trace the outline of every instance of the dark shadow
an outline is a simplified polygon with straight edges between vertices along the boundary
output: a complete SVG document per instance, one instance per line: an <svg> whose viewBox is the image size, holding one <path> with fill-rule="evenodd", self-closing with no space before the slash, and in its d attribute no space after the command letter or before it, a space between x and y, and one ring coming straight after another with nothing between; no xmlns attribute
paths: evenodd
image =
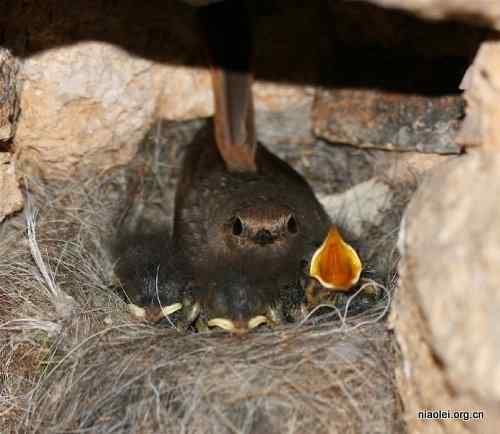
<svg viewBox="0 0 500 434"><path fill-rule="evenodd" d="M298 0L255 0L253 4L255 15L256 77L264 80L336 87L373 87L412 93L442 93L457 92L458 84L478 45L484 36L485 30L457 23L430 23L398 12L384 10L363 3L319 0L305 2ZM71 1L51 0L3 0L0 18L0 46L10 47L16 55L24 57L55 47L68 45L81 41L99 40L119 46L138 56L164 63L198 66L207 66L207 58L195 16L197 9L178 0L75 0ZM240 0L225 0L234 3Z"/></svg>

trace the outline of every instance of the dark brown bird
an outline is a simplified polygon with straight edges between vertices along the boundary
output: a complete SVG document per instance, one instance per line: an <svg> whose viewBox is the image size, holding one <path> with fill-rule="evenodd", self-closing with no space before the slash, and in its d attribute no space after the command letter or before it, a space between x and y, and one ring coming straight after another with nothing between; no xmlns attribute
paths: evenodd
<svg viewBox="0 0 500 434"><path fill-rule="evenodd" d="M226 328L246 329L253 318L280 316L281 305L304 293L299 283L304 272L304 267L325 285L339 289L357 281L361 265L354 250L344 243L336 230L331 231L329 241L315 258L312 269L309 262L329 233L331 221L306 181L286 163L256 142L251 84L253 80L251 72L251 35L249 23L237 2L223 2L207 7L202 11L213 64L212 74L215 105L215 134L211 130L201 133L188 150L176 196L174 230L174 243L195 278L194 298L200 303L209 324L222 325L215 318L224 320Z"/></svg>
<svg viewBox="0 0 500 434"><path fill-rule="evenodd" d="M306 181L292 168L256 141L252 93L252 31L242 1L217 2L200 10L211 57L215 112L213 126L200 132L187 151L176 193L173 243L150 239L155 246L148 258L146 243L136 240L122 262L122 276L144 288L141 301L154 303L155 296L163 303L182 302L188 322L198 318L199 327L216 326L236 332L251 329L264 322L278 322L306 301L304 282L312 278L318 280L324 287L337 290L346 290L356 283L361 271L361 264L355 251L344 242Z"/></svg>

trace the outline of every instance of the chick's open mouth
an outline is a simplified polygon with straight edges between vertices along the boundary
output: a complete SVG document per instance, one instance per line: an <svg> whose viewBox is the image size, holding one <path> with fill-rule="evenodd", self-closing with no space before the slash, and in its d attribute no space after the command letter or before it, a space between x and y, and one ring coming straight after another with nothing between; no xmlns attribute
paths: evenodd
<svg viewBox="0 0 500 434"><path fill-rule="evenodd" d="M312 258L309 270L309 275L319 281L325 288L338 291L347 291L358 282L362 269L362 263L356 251L349 244L345 242L336 226L332 225L323 243L315 252Z"/></svg>

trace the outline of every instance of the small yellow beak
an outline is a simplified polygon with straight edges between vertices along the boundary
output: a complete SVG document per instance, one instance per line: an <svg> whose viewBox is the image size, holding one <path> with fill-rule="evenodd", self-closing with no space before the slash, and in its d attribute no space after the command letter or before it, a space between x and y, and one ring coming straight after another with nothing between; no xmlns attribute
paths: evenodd
<svg viewBox="0 0 500 434"><path fill-rule="evenodd" d="M356 251L348 244L343 240L336 226L332 226L323 244L317 249L312 258L310 267L309 274L320 282L324 287L335 290L348 290L358 282L362 269L362 263Z"/></svg>

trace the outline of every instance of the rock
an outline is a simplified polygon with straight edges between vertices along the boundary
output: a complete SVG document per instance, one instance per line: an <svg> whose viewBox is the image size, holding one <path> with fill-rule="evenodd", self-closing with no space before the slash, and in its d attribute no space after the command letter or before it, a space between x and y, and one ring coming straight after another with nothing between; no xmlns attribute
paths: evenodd
<svg viewBox="0 0 500 434"><path fill-rule="evenodd" d="M21 76L26 81L22 99L23 111L14 148L24 169L35 165L45 177L70 176L81 162L95 165L103 169L128 162L135 154L137 145L155 118L182 120L211 116L213 109L209 75L191 16L194 9L177 1L154 1L140 6L129 0L126 5L94 3L86 8L81 1L74 7L64 7L61 13L54 13L62 6L54 0L50 0L43 12L33 0L21 3L10 0L6 2L6 13L0 17L0 26L5 29L1 43L12 47L21 46L17 54L25 59ZM360 123L354 123L348 131L337 131L331 117L339 114L334 105L343 98L337 94L334 100L322 93L314 105L314 91L307 85L322 82L330 67L324 60L326 55L336 56L326 26L332 19L327 5L304 6L303 2L296 0L289 2L269 2L258 6L256 63L258 80L255 86L258 138L269 145L290 142L304 144L312 141L314 128L331 141L342 132L340 139L359 139L359 144L385 147L390 138L396 149L419 149L454 153L458 147L449 141L455 126L440 119L441 99L432 100L429 109L423 107L428 98L401 103L410 113L393 119L391 127L376 131L380 136L373 137L373 131L360 129L358 138L356 130ZM443 68L428 67L425 81L434 80ZM385 106L396 101L388 95L375 97ZM411 116L422 116L427 123L423 126L412 123ZM410 43L404 37L394 45L401 51ZM341 123L348 127L351 120L346 116ZM387 121L371 113L373 121ZM381 40L392 38L381 30ZM437 116L437 122L429 121L425 116ZM293 35L281 30L294 27ZM394 69L382 62L385 71ZM363 102L366 95L361 92L359 99ZM397 77L407 77L398 70ZM342 68L340 74L351 75ZM412 103L420 107L413 111ZM278 80L281 84L268 84ZM369 32L364 39L371 39Z"/></svg>
<svg viewBox="0 0 500 434"><path fill-rule="evenodd" d="M388 153L382 151L374 161L374 171L380 170L382 172L381 177L391 183L404 184L418 184L428 171L437 166L455 157L454 155L430 154L426 154L414 152L396 153Z"/></svg>
<svg viewBox="0 0 500 434"><path fill-rule="evenodd" d="M6 149L10 148L10 142L15 134L19 110L19 97L18 93L19 85L17 78L19 66L17 59L6 49L0 47L0 223L9 215L21 209L23 205L23 197L20 191L15 172L15 166L10 153L1 151L4 147Z"/></svg>
<svg viewBox="0 0 500 434"><path fill-rule="evenodd" d="M257 82L254 87L257 132L259 141L269 145L280 143L303 144L311 143L313 141L311 117L314 94L314 88L298 85L291 85Z"/></svg>
<svg viewBox="0 0 500 434"><path fill-rule="evenodd" d="M339 220L339 210L341 210L341 218L349 231L356 237L360 237L366 225L380 225L384 217L385 213L391 206L392 199L394 194L389 187L379 179L373 178L371 180L361 183L341 194L323 195L319 195L319 200L329 214L333 221Z"/></svg>
<svg viewBox="0 0 500 434"><path fill-rule="evenodd" d="M191 68L180 66L165 65L161 68L162 88L156 90L161 93L157 110L157 117L161 119L177 121L194 119L211 116L214 109L213 98L211 86L211 77L208 69L196 68Z"/></svg>
<svg viewBox="0 0 500 434"><path fill-rule="evenodd" d="M22 110L15 142L15 148L23 167L35 165L41 169L43 175L53 177L64 177L73 173L78 164L91 164L103 169L126 163L136 153L136 146L153 120L161 79L153 62L132 57L120 48L105 43L83 42L70 46L51 49L32 56L24 62L21 73L24 83L21 101Z"/></svg>
<svg viewBox="0 0 500 434"><path fill-rule="evenodd" d="M423 182L408 208L400 231L399 248L402 258L399 269L401 277L390 319L402 352L403 360L398 373L398 383L405 407L409 433L482 433L496 433L500 422L500 365L500 330L497 325L500 308L500 269L498 259L500 255L500 228L497 223L500 212L500 202L496 199L500 190L500 155L490 151L481 151L457 158L437 168L430 177ZM481 421L437 420L417 419L417 411L426 409L473 410L484 411L484 417Z"/></svg>
<svg viewBox="0 0 500 434"><path fill-rule="evenodd" d="M465 90L464 94L467 105L467 114L457 140L464 145L480 145L500 149L500 42L492 40L483 43L480 48L473 63L467 71L461 86Z"/></svg>
<svg viewBox="0 0 500 434"><path fill-rule="evenodd" d="M65 177L75 172L77 165L88 164L103 169L127 163L135 154L139 143L156 117L171 120L184 120L210 116L213 112L213 106L210 75L207 70L171 65L163 65L131 55L122 49L103 42L81 42L71 46L54 48L34 55L25 60L20 74L24 84L21 102L22 110L15 142L15 149L23 169L29 171L35 168L47 177ZM290 136L294 142L303 143L311 139L310 117L313 95L299 87L256 84L257 121L260 139L264 142L286 141Z"/></svg>
<svg viewBox="0 0 500 434"><path fill-rule="evenodd" d="M460 149L454 141L463 111L463 105L460 96L449 96L433 97L421 95L410 95L380 90L366 89L334 89L319 92L313 109L313 122L315 134L332 142L347 143L365 148L377 148L389 150L444 153L458 153Z"/></svg>
<svg viewBox="0 0 500 434"><path fill-rule="evenodd" d="M487 26L496 29L500 29L500 3L495 1L487 0L478 0L474 1L464 0L366 0L370 3L389 8L397 8L406 10L426 18L437 19L451 19L455 20L459 19L474 24Z"/></svg>
<svg viewBox="0 0 500 434"><path fill-rule="evenodd" d="M47 177L70 177L81 163L96 166L102 170L128 162L135 155L137 146L154 120L158 118L177 121L210 116L213 112L211 85L202 43L193 20L196 9L176 0L156 0L142 4L129 0L117 3L91 3L79 1L71 5L61 5L57 0L48 0L42 9L35 0L20 3L13 0L6 0L0 19L1 43L22 59L20 77L24 82L18 131L13 147L22 170L37 173ZM264 4L258 14L258 76L261 81L255 86L259 139L266 143L286 142L291 135L294 142L303 143L312 140L310 117L313 95L303 82L317 76L320 56L311 46L311 41L319 41L320 28L303 25L304 19L316 20L320 12L320 7L306 7L298 0L292 4ZM269 85L269 81L284 79L281 70L293 72L300 80L298 85ZM301 32L291 36L276 29L291 25L303 26ZM293 44L299 44L309 48L306 61ZM278 63L280 70L275 74L273 69ZM212 0L197 0L193 3L201 3ZM306 74L304 68L313 70Z"/></svg>
<svg viewBox="0 0 500 434"><path fill-rule="evenodd" d="M253 86L255 102L257 131L259 140L266 144L286 143L301 144L309 143L313 140L311 120L312 105L314 97L314 89L299 85L275 84L259 81ZM214 107L209 70L166 65L161 73L165 75L165 83L159 103L157 114L159 118L177 121L212 116Z"/></svg>
<svg viewBox="0 0 500 434"><path fill-rule="evenodd" d="M18 66L18 61L8 50L0 47L0 146L4 142L11 140L15 132L19 109L18 86L17 80Z"/></svg>
<svg viewBox="0 0 500 434"><path fill-rule="evenodd" d="M192 64L188 55L200 57L195 43L192 8L179 2L155 0L143 3L126 0L118 3L77 1L71 4L62 4L56 0L47 0L42 9L36 1L31 0L21 3L11 0L5 0L0 18L1 42L22 60L20 78L25 80L21 104L22 113L14 146L22 170L31 170L46 177L67 177L73 175L78 164L88 164L104 170L127 162L134 156L137 145L155 118L160 96L173 71L164 64ZM168 85L174 88L177 84L170 79Z"/></svg>
<svg viewBox="0 0 500 434"><path fill-rule="evenodd" d="M259 140L268 145L283 143L305 144L313 142L311 114L315 91L314 86L322 80L322 75L329 63L329 54L331 19L326 5L322 2L304 2L300 0L271 0L263 2L255 2L256 24L255 37L255 72L257 79L254 89L258 135Z"/></svg>
<svg viewBox="0 0 500 434"><path fill-rule="evenodd" d="M15 167L10 154L5 152L0 154L0 190L1 194L0 199L0 224L5 218L5 217L13 213L22 209L24 201L15 175Z"/></svg>

